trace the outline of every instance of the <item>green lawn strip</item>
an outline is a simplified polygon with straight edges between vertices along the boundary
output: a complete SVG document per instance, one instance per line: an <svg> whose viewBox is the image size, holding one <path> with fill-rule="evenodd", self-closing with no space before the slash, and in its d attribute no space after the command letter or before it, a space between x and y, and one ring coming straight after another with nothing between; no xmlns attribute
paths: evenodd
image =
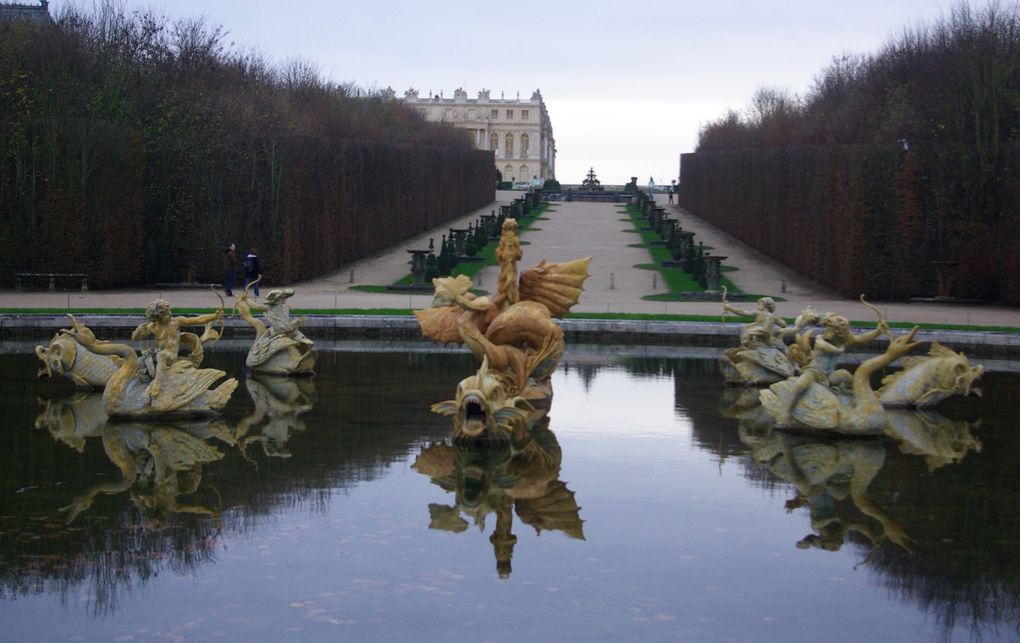
<svg viewBox="0 0 1020 643"><path fill-rule="evenodd" d="M652 229L641 229L646 227L647 222L634 205L627 205L627 211L632 223L641 236L644 245L651 255L669 291L668 293L659 293L642 297L642 299L652 301L685 301L680 292L702 292L705 290L691 276L679 267L667 267L661 266L660 262L674 260L670 251L665 245L653 244L662 240L660 236ZM727 277L722 277L721 282L727 289L733 292L741 292ZM731 271L737 268L729 266L722 266L721 271ZM707 251L711 250L711 246L702 246L703 250ZM643 267L648 264L641 264L642 269L649 269Z"/></svg>

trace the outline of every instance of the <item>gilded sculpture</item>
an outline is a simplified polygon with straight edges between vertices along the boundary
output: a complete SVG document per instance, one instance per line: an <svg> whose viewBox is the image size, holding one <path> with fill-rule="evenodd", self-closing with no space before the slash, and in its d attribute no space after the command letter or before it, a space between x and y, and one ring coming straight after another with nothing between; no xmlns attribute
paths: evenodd
<svg viewBox="0 0 1020 643"><path fill-rule="evenodd" d="M238 382L231 378L212 388L226 374L222 370L197 368L202 358L202 339L194 334L180 332L183 326L210 324L223 318L223 308L211 314L194 317L173 317L168 302L159 298L146 307L147 321L136 328L131 338L137 339L152 335L155 339L155 349L143 351L140 356L130 345L98 340L86 327L60 331L94 354L117 357L118 367L106 382L103 395L106 412L112 417L140 419L167 419L215 415L225 406ZM182 347L189 349L185 354L181 354Z"/></svg>
<svg viewBox="0 0 1020 643"><path fill-rule="evenodd" d="M965 355L933 341L928 356L906 357L902 360L903 370L884 377L877 395L885 407L904 407L931 408L944 399L956 395L981 395L981 391L973 383L983 375L983 366L972 366Z"/></svg>
<svg viewBox="0 0 1020 643"><path fill-rule="evenodd" d="M432 306L416 313L423 336L443 344L453 343L466 345L480 362L479 372L461 382L456 399L434 405L434 412L455 416L455 433L467 437L476 437L487 431L506 431L515 421L517 426L533 405L547 405L552 396L551 379L565 348L562 331L552 318L561 316L577 303L588 275L589 258L556 264L543 261L518 277L517 265L522 256L515 219L504 221L496 257L500 264L497 292L491 297L471 294L472 280L464 275L434 279L435 293Z"/></svg>
<svg viewBox="0 0 1020 643"><path fill-rule="evenodd" d="M313 376L318 354L313 348L313 342L298 329L307 321L307 317L292 319L287 300L295 294L293 289L275 289L267 293L265 306L248 300L248 289L255 283L247 285L241 297L235 302L235 308L243 319L255 329L256 337L246 359L246 366L255 373L267 375L298 376ZM268 324L253 316L252 312L262 312Z"/></svg>

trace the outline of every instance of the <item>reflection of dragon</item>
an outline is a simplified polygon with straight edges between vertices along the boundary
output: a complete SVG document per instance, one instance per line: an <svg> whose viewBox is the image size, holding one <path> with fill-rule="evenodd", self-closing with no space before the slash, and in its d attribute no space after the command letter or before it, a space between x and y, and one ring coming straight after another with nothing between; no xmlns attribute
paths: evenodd
<svg viewBox="0 0 1020 643"><path fill-rule="evenodd" d="M796 496L785 504L788 511L803 507L809 508L812 529L817 532L810 534L797 543L798 548L818 548L829 551L840 550L848 533L855 532L865 536L875 549L886 539L908 551L912 540L900 524L870 498L868 488L885 463L885 446L878 440L849 440L823 441L768 431L762 436L742 432L741 440L751 446L754 459L768 466L768 471L795 486Z"/></svg>
<svg viewBox="0 0 1020 643"><path fill-rule="evenodd" d="M512 533L513 513L523 522L533 527L539 535L543 530L561 531L570 538L583 539L583 524L574 495L559 478L562 453L554 434L548 428L548 417L540 415L526 433L529 437L524 443L516 446L506 442L459 441L454 445L440 443L423 449L413 465L414 469L430 477L433 483L454 494L454 505L429 504L430 528L458 533L467 529L469 525L464 515L484 531L486 516L496 514L496 526L490 537L499 575L505 579L511 572L511 560L517 537Z"/></svg>
<svg viewBox="0 0 1020 643"><path fill-rule="evenodd" d="M463 422L461 427L470 430L480 424L492 428L496 407L487 397L492 394L515 408L519 398L534 401L551 398L550 379L564 350L563 332L553 320L567 312L577 302L588 274L589 258L558 264L542 263L517 277L517 263L521 257L520 244L516 234L517 222L509 218L504 224L496 255L500 262L497 293L492 297L477 297L469 292L472 285L470 278L463 276L433 279L436 288L432 307L416 313L423 335L443 344L454 343L466 345L483 366L479 373L461 383L460 389L467 394L458 393L456 410L447 403L435 406L434 410L464 418L476 418L475 413L483 409L490 414L480 422Z"/></svg>

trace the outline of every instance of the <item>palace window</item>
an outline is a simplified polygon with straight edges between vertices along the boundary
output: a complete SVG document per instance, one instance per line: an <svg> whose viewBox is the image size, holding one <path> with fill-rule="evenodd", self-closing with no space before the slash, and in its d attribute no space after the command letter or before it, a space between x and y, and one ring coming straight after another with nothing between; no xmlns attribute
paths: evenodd
<svg viewBox="0 0 1020 643"><path fill-rule="evenodd" d="M513 157L514 153L514 138L513 134L507 134L505 138L505 157L509 158Z"/></svg>
<svg viewBox="0 0 1020 643"><path fill-rule="evenodd" d="M511 120L513 119L513 110L511 109L507 109L506 112L506 119Z"/></svg>
<svg viewBox="0 0 1020 643"><path fill-rule="evenodd" d="M529 138L527 134L522 134L521 139L520 145L521 151L521 156L526 157L529 152Z"/></svg>
<svg viewBox="0 0 1020 643"><path fill-rule="evenodd" d="M498 109L491 109L490 116L493 119L498 119Z"/></svg>
<svg viewBox="0 0 1020 643"><path fill-rule="evenodd" d="M498 142L499 138L496 133L491 133L490 138L490 149L493 151L498 151Z"/></svg>
<svg viewBox="0 0 1020 643"><path fill-rule="evenodd" d="M522 110L521 113L521 119L524 120L529 120L529 110Z"/></svg>

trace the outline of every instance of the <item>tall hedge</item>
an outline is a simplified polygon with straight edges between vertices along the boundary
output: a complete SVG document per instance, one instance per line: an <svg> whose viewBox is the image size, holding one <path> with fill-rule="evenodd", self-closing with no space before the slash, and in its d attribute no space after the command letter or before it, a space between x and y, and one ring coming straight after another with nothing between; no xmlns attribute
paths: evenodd
<svg viewBox="0 0 1020 643"><path fill-rule="evenodd" d="M256 53L225 43L226 30L197 20L172 21L150 11L126 13L120 4L104 0L87 13L67 4L51 25L0 21L0 214L7 229L0 239L0 283L11 283L14 271L87 272L100 287L184 280L187 276L218 280L222 249L229 241L258 246L267 280L278 284L322 274L492 201L492 153L477 151L466 132L446 124L431 123L386 92L372 92L322 79L311 64L301 60L275 67Z"/></svg>
<svg viewBox="0 0 1020 643"><path fill-rule="evenodd" d="M831 206L852 217L839 231L851 237L835 242L871 259L858 268L856 258L845 268L850 275L863 269L880 277L828 276L828 282L847 292L846 279L856 287L870 285L899 298L908 294L936 294L935 260L958 261L953 295L1020 304L1016 286L1017 208L1017 144L1020 127L1020 5L993 2L977 7L959 1L940 17L903 30L872 55L838 55L802 97L768 86L757 90L746 113L731 112L701 130L697 155L728 151L748 159L772 159L777 168L755 167L756 175L730 177L745 188L745 199L735 204L727 193L711 197L702 184L684 187L707 210L718 211L723 200L744 211L770 210L817 191L849 202ZM800 260L797 254L812 245L793 232L799 243L769 250L812 275L827 272L827 268ZM826 177L821 186L804 186L803 172L819 172ZM720 166L721 162L707 157L690 164ZM805 212L821 217L829 209L816 207ZM760 207L753 199L781 199ZM775 189L787 187L798 192L790 195ZM783 222L794 217L780 211ZM790 172L775 173L782 166Z"/></svg>
<svg viewBox="0 0 1020 643"><path fill-rule="evenodd" d="M436 146L418 146L334 138L291 136L279 141L253 141L242 153L170 162L162 149L156 159L147 154L142 138L123 127L75 119L38 122L0 121L0 223L6 231L0 238L0 282L10 284L15 272L84 272L98 288L184 280L189 264L195 264L198 279L218 281L222 249L233 240L244 250L256 244L268 282L286 283L319 275L366 256L489 203L493 197L491 152Z"/></svg>
<svg viewBox="0 0 1020 643"><path fill-rule="evenodd" d="M11 284L15 272L47 272L88 273L93 284L104 287L139 283L142 273L142 251L143 151L140 139L126 128L78 119L29 122L0 120L0 245L0 280Z"/></svg>
<svg viewBox="0 0 1020 643"><path fill-rule="evenodd" d="M910 156L891 146L831 146L687 154L683 156L679 196L680 204L755 248L849 297L863 292L874 298L897 298L926 290L925 274L913 268L926 260L929 246L923 234L901 244L901 228L916 225Z"/></svg>

